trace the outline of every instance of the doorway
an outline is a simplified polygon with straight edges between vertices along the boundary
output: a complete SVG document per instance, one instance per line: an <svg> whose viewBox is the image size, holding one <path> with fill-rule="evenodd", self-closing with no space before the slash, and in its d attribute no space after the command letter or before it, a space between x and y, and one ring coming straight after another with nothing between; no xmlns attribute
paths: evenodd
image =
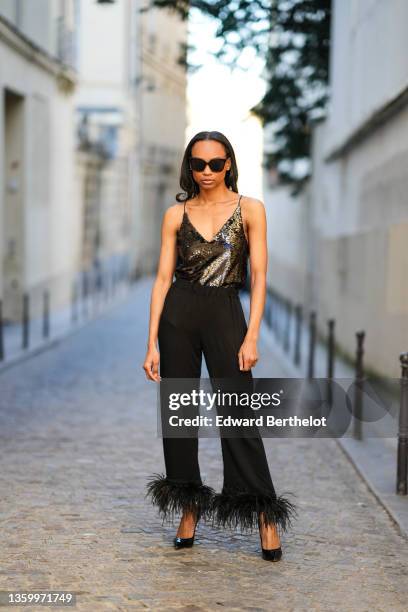
<svg viewBox="0 0 408 612"><path fill-rule="evenodd" d="M4 89L4 96L4 188L3 197L4 207L2 236L3 252L3 260L2 264L3 278L4 317L5 321L13 322L20 319L22 306L22 292L24 280L24 224L23 209L24 187L23 183L24 177L23 157L24 141L24 98L10 90Z"/></svg>

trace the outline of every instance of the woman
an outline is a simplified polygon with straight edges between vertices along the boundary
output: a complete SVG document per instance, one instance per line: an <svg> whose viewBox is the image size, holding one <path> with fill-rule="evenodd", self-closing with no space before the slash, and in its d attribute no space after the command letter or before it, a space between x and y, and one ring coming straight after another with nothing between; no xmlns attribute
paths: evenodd
<svg viewBox="0 0 408 612"><path fill-rule="evenodd" d="M238 194L237 183L238 174L234 151L228 139L218 131L197 133L188 144L182 162L180 184L185 193L178 193L175 199L183 204L174 204L165 212L162 228L162 243L157 275L151 296L148 348L143 367L149 380L160 381L161 377L200 379L202 355L204 355L210 377L236 377L245 381L252 381L251 368L258 362L257 340L265 302L267 257L266 236L266 215L261 201ZM284 497L276 495L269 471L262 439L258 437L221 437L222 453L224 465L224 482L222 492L218 493L202 483L198 461L198 440L196 436L183 438L163 437L166 476L155 473L148 484L148 493L164 518L173 516L174 512L183 513L174 543L176 549L193 546L196 525L201 516L210 517L216 525L246 529L258 526L261 540L262 556L265 560L277 561L283 556L277 528L287 530L296 507ZM251 268L251 303L249 324L247 326L238 292L245 285L248 254Z"/></svg>

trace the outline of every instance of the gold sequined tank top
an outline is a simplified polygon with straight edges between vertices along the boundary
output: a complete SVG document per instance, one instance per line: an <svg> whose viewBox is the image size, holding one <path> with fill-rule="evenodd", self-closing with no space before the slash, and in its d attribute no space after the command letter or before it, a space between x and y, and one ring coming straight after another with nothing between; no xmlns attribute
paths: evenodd
<svg viewBox="0 0 408 612"><path fill-rule="evenodd" d="M249 251L249 247L244 230L240 204L242 195L240 195L236 209L210 241L206 240L191 223L184 206L184 212L180 227L177 232L177 261L175 271L175 277L209 286L232 286L240 289L245 285L247 274L247 263Z"/></svg>

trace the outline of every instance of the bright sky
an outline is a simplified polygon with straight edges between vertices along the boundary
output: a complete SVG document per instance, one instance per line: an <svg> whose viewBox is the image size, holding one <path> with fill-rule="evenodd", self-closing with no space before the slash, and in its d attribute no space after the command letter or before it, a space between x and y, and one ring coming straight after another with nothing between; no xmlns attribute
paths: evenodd
<svg viewBox="0 0 408 612"><path fill-rule="evenodd" d="M245 195L263 199L262 188L262 171L263 129L257 118L250 116L249 109L261 99L265 90L265 85L260 75L264 65L263 61L256 57L253 51L244 54L240 63L245 66L250 66L248 71L237 69L232 72L229 68L222 66L209 52L218 50L220 42L215 39L216 24L209 18L204 17L193 10L189 25L189 44L194 44L198 50L190 55L190 62L204 65L194 73L189 73L187 90L188 102L188 123L186 137L188 142L195 133L205 130L216 130L222 132L230 140L236 155L239 173L238 186L239 192Z"/></svg>

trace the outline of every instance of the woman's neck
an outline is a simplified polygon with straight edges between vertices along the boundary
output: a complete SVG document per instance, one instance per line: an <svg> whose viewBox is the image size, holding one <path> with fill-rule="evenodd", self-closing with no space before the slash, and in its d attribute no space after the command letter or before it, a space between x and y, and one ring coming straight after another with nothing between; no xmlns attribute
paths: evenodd
<svg viewBox="0 0 408 612"><path fill-rule="evenodd" d="M223 186L222 186L206 191L200 191L197 197L200 203L210 206L215 204L229 202L227 201L232 201L237 194L234 192L227 189Z"/></svg>

